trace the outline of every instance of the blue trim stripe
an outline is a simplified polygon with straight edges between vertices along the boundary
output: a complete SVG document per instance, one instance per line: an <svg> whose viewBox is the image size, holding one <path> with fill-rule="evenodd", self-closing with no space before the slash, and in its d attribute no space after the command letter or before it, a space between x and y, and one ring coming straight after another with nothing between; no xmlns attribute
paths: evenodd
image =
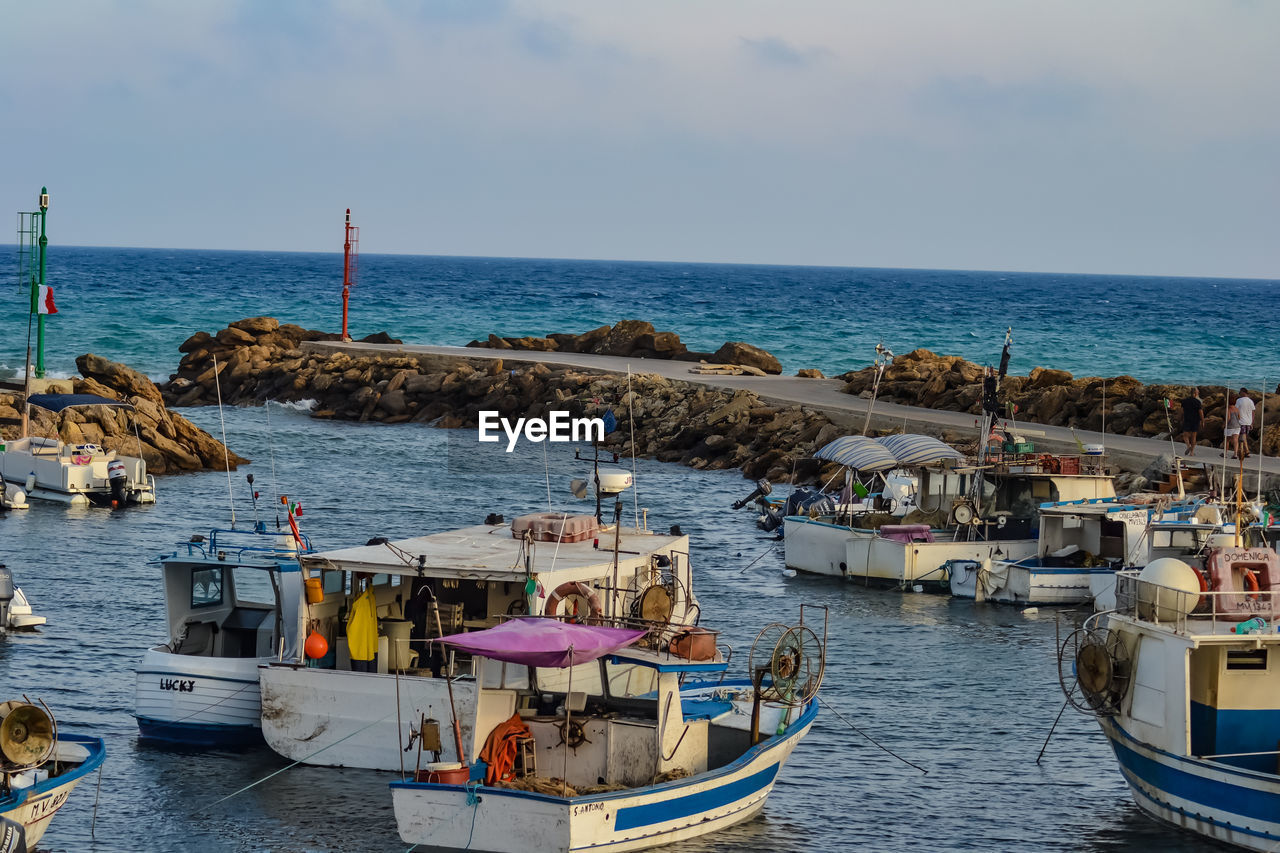
<svg viewBox="0 0 1280 853"><path fill-rule="evenodd" d="M615 831L623 831L671 821L709 812L729 805L739 800L747 798L771 785L780 767L780 761L753 774L725 785L714 786L698 793L688 794L680 798L618 809L614 826Z"/></svg>
<svg viewBox="0 0 1280 853"><path fill-rule="evenodd" d="M1219 815L1237 815L1263 823L1274 823L1280 814L1280 794L1274 790L1277 778L1274 774L1248 774L1223 768L1245 781L1252 781L1253 785L1226 782L1174 767L1143 755L1113 736L1111 742L1119 763L1126 773L1160 793L1196 804ZM1280 841L1280 835L1232 825L1232 830ZM1167 759L1192 766L1197 764L1163 752ZM1208 815L1200 815L1198 819L1226 825ZM1177 811L1186 811L1167 803L1161 803L1162 807ZM1131 737L1117 725L1116 729L1125 738ZM1261 790L1259 786L1269 784L1274 791ZM1150 799L1152 794L1133 786Z"/></svg>
<svg viewBox="0 0 1280 853"><path fill-rule="evenodd" d="M140 738L144 740L165 742L190 746L225 746L263 743L263 735L260 726L249 724L235 724L172 722L137 716Z"/></svg>

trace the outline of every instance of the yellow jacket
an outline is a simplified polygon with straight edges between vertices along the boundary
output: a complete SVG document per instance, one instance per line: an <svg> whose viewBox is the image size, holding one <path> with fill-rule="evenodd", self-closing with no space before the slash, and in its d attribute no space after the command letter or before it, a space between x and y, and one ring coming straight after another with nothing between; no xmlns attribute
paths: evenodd
<svg viewBox="0 0 1280 853"><path fill-rule="evenodd" d="M347 624L347 635L350 660L370 661L375 657L378 645L378 638L376 604L372 588L367 588L355 601L348 615Z"/></svg>

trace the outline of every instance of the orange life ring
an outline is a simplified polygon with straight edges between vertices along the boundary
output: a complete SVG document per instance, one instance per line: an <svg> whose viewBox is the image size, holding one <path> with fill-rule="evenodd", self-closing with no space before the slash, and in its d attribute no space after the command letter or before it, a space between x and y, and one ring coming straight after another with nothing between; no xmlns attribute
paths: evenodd
<svg viewBox="0 0 1280 853"><path fill-rule="evenodd" d="M580 613L577 608L577 600L571 602L573 609L571 613L562 614L571 622L581 624L588 622L600 614L602 609L599 597L593 589L583 582L565 582L556 588L550 596L544 609L544 616L557 617L563 615L558 612L560 602L573 595L576 599L585 599L587 604L587 614Z"/></svg>
<svg viewBox="0 0 1280 853"><path fill-rule="evenodd" d="M1257 576L1254 572L1248 569L1243 569L1243 576L1245 585L1251 593L1248 597L1253 600L1257 600L1259 596L1259 592L1260 588Z"/></svg>

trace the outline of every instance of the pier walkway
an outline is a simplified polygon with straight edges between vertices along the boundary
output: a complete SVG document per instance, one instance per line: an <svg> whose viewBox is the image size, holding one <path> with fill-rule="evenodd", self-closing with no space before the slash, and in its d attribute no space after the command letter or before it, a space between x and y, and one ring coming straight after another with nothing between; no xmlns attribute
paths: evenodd
<svg viewBox="0 0 1280 853"><path fill-rule="evenodd" d="M870 400L842 393L843 381L776 375L762 377L690 373L693 362L658 359L641 359L588 354L427 345L350 343L318 341L304 343L303 349L318 352L342 351L354 356L432 356L478 362L496 359L515 364L537 363L615 374L644 373L729 391L747 389L768 402L784 405L803 405L823 413L852 432L861 432ZM1082 444L1103 444L1112 462L1125 470L1141 471L1156 457L1183 449L1181 441L1171 446L1169 440L1109 434L1045 425L1019 422L1015 430L1046 451L1073 452ZM909 432L941 429L975 432L979 426L977 417L967 413L908 406L876 400L871 420L872 427L883 429L898 426ZM1280 459L1261 457L1256 453L1245 461L1246 488L1254 490L1261 470L1265 486L1280 478ZM1236 459L1224 460L1219 449L1201 445L1186 463L1194 467L1207 466L1239 470Z"/></svg>

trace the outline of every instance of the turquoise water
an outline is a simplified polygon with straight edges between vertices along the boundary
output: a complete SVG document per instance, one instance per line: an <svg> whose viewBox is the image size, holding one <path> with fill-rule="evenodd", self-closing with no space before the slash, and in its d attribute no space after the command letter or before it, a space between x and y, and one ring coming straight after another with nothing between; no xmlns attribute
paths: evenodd
<svg viewBox="0 0 1280 853"><path fill-rule="evenodd" d="M1188 381L1257 387L1280 380L1280 354L1270 343L1280 338L1280 281L630 262L369 255L362 257L351 304L350 328L355 337L385 330L409 343L460 344L495 332L504 336L582 331L623 319L648 319L660 330L676 331L692 350L714 350L727 339L744 340L775 353L788 372L815 366L830 374L870 364L877 341L900 354L920 346L983 363L998 360L1005 326L1014 326L1013 373L1047 365L1082 375L1132 375L1144 381ZM75 357L89 350L163 378L177 368L179 343L199 329L211 332L246 316L269 315L310 328L339 331L341 320L341 254L62 247L54 244L49 251L48 276L61 312L47 323L46 363L51 373L73 374ZM0 370L20 372L27 335L26 296L10 289L11 311L0 314Z"/></svg>

